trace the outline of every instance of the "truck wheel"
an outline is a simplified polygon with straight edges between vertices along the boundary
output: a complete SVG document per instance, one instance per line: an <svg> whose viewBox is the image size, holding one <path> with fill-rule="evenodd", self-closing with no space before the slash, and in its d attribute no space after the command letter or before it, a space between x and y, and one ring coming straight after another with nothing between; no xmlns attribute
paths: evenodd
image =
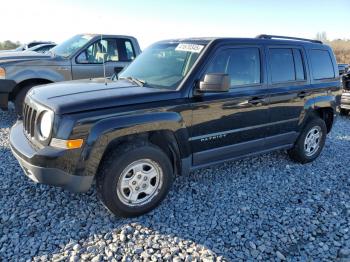
<svg viewBox="0 0 350 262"><path fill-rule="evenodd" d="M111 154L103 163L97 175L96 183L98 195L100 199L108 210L117 216L128 217L133 217L141 215L148 212L158 206L165 197L171 187L173 180L173 169L170 161L166 154L159 148L152 144L127 144L126 146L122 146Z"/></svg>
<svg viewBox="0 0 350 262"><path fill-rule="evenodd" d="M317 158L321 152L324 146L327 132L326 124L322 119L318 117L314 117L305 127L301 133L295 144L293 148L288 151L290 158L295 161L303 164L311 162Z"/></svg>
<svg viewBox="0 0 350 262"><path fill-rule="evenodd" d="M14 105L15 103L15 111L18 117L21 117L23 113L23 106L24 100L26 95L33 86L36 86L32 84L33 85L28 85L21 88L21 89L17 94L15 98Z"/></svg>
<svg viewBox="0 0 350 262"><path fill-rule="evenodd" d="M340 109L340 115L344 116L348 115L349 111L349 110L344 109Z"/></svg>

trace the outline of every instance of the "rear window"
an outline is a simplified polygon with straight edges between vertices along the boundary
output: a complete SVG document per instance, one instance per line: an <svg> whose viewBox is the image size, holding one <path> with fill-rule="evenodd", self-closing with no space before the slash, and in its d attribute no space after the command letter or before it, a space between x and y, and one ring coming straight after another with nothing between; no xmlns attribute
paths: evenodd
<svg viewBox="0 0 350 262"><path fill-rule="evenodd" d="M300 49L294 48L271 48L269 54L270 52L270 57L271 77L273 83L280 83L294 81L301 81L305 80L305 72L302 53Z"/></svg>
<svg viewBox="0 0 350 262"><path fill-rule="evenodd" d="M311 50L310 52L310 56L312 68L313 78L316 80L318 80L330 78L334 78L335 74L331 57L328 51L326 50Z"/></svg>

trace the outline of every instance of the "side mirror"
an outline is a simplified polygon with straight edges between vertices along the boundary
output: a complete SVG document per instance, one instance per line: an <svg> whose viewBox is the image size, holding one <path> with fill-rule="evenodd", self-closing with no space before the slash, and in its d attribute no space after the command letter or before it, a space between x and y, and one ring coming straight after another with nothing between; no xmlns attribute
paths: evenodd
<svg viewBox="0 0 350 262"><path fill-rule="evenodd" d="M229 90L230 86L230 78L228 74L216 73L212 73L210 74L206 74L204 78L204 81L201 81L199 85L199 92L226 92Z"/></svg>

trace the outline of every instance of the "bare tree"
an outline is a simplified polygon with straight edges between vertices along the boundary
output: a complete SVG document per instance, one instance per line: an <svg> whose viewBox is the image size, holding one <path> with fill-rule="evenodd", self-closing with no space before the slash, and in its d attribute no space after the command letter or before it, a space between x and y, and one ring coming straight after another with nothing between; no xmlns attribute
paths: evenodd
<svg viewBox="0 0 350 262"><path fill-rule="evenodd" d="M318 32L316 35L316 40L319 40L323 42L328 42L327 36L326 32Z"/></svg>

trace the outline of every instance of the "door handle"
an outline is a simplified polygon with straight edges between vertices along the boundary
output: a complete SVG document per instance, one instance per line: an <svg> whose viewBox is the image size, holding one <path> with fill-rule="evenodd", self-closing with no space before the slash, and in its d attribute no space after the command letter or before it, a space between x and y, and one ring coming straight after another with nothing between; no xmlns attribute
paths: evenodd
<svg viewBox="0 0 350 262"><path fill-rule="evenodd" d="M254 105L256 105L261 104L266 102L266 99L265 98L255 97L255 98L250 99L252 100L248 100L248 103Z"/></svg>
<svg viewBox="0 0 350 262"><path fill-rule="evenodd" d="M310 94L310 93L303 91L300 92L296 95L300 98L304 98Z"/></svg>

